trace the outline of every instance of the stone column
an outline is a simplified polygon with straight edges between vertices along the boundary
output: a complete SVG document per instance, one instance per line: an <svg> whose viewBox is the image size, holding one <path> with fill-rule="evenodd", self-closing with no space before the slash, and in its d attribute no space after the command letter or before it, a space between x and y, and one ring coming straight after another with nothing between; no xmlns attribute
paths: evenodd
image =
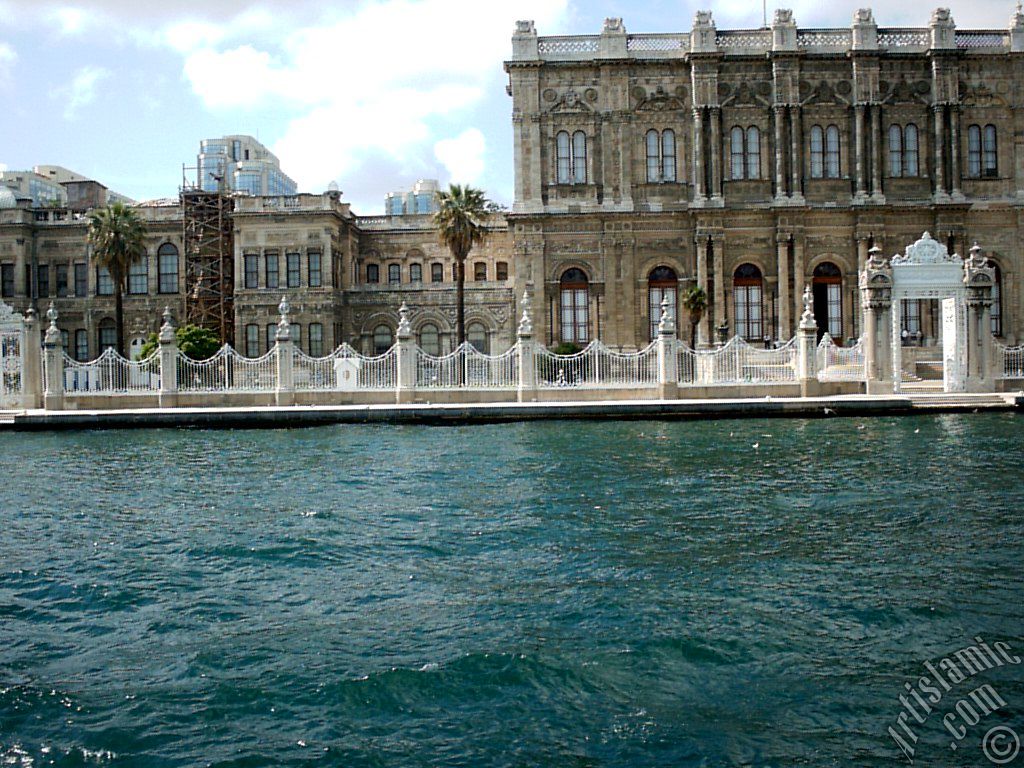
<svg viewBox="0 0 1024 768"><path fill-rule="evenodd" d="M968 329L967 340L968 367L967 372L967 391L994 391L994 382L992 377L993 337L991 333L991 318L992 288L995 278L994 268L983 254L979 245L976 242L970 250L970 254L964 265L965 271L964 281L967 286Z"/></svg>
<svg viewBox="0 0 1024 768"><path fill-rule="evenodd" d="M711 150L710 154L711 168L711 199L720 202L722 195L722 151L721 128L721 112L719 108L711 108L709 112L711 125Z"/></svg>
<svg viewBox="0 0 1024 768"><path fill-rule="evenodd" d="M875 245L869 252L864 271L860 271L861 304L864 312L863 345L865 357L866 379L866 393L871 394L889 394L892 390L891 376L889 372L889 362L892 356L888 314L890 310L892 278L891 268L883 256L881 249Z"/></svg>
<svg viewBox="0 0 1024 768"><path fill-rule="evenodd" d="M803 149L802 127L800 106L791 106L788 111L790 120L791 174L790 196L795 203L802 204L804 200L801 187L802 171Z"/></svg>
<svg viewBox="0 0 1024 768"><path fill-rule="evenodd" d="M960 187L961 177L960 154L959 107L954 105L950 107L950 173L951 197L962 201L963 195Z"/></svg>
<svg viewBox="0 0 1024 768"><path fill-rule="evenodd" d="M714 303L714 309L715 331L726 322L726 278L724 264L724 237L716 237L713 242L713 266L715 278L714 287L715 298Z"/></svg>
<svg viewBox="0 0 1024 768"><path fill-rule="evenodd" d="M797 376L800 386L801 397L816 396L819 392L817 373L817 327L813 312L813 300L810 285L806 285L802 296L803 310L797 331Z"/></svg>
<svg viewBox="0 0 1024 768"><path fill-rule="evenodd" d="M696 245L696 276L697 286L704 292L705 300L709 302L707 263L708 258L707 247L708 241L706 235L698 234ZM706 308L697 327L696 342L698 348L706 348L710 336L708 332L709 321L709 313Z"/></svg>
<svg viewBox="0 0 1024 768"><path fill-rule="evenodd" d="M889 336L891 360L892 391L897 394L901 392L902 378L902 349L901 326L901 304L904 299L894 298L889 310L891 332Z"/></svg>
<svg viewBox="0 0 1024 768"><path fill-rule="evenodd" d="M275 337L276 347L277 380L275 394L275 403L279 406L290 406L295 404L295 397L293 373L294 353L294 344L290 335L290 323L289 319L290 307L286 297L283 296L278 308L280 317Z"/></svg>
<svg viewBox="0 0 1024 768"><path fill-rule="evenodd" d="M415 395L417 360L417 347L413 336L409 319L409 310L404 301L399 310L399 324L397 330L397 380L396 403L414 403ZM463 383L465 371L460 361L459 381Z"/></svg>
<svg viewBox="0 0 1024 768"><path fill-rule="evenodd" d="M867 197L866 181L865 144L866 137L865 130L865 106L858 103L855 107L855 132L854 136L855 150L855 165L856 185L855 200L862 201Z"/></svg>
<svg viewBox="0 0 1024 768"><path fill-rule="evenodd" d="M882 161L883 163L881 132L881 105L875 104L871 111L872 123L872 201L880 204L885 202L882 184Z"/></svg>
<svg viewBox="0 0 1024 768"><path fill-rule="evenodd" d="M793 273L793 293L792 297L793 303L793 318L799 318L802 312L802 296L803 288L806 282L804 262L804 251L803 242L800 237L795 235L793 247L794 254Z"/></svg>
<svg viewBox="0 0 1024 768"><path fill-rule="evenodd" d="M775 173L776 191L775 196L776 202L781 202L786 195L785 174L784 160L785 156L784 149L784 126L783 122L785 109L782 105L777 105L773 108L775 125Z"/></svg>
<svg viewBox="0 0 1024 768"><path fill-rule="evenodd" d="M697 107L693 109L693 131L694 175L694 202L702 202L706 199L707 193L705 186L706 174L705 169L703 112L701 108Z"/></svg>
<svg viewBox="0 0 1024 768"><path fill-rule="evenodd" d="M47 410L62 410L64 397L64 368L62 338L56 323L59 315L51 301L47 314L49 325L44 338L45 372L46 370L43 408Z"/></svg>
<svg viewBox="0 0 1024 768"><path fill-rule="evenodd" d="M933 105L934 138L934 159L935 167L934 196L937 201L947 199L945 180L944 148L945 144L943 113L945 108L941 105Z"/></svg>
<svg viewBox="0 0 1024 768"><path fill-rule="evenodd" d="M163 315L163 323L158 334L159 350L160 374L159 407L163 408L176 407L178 398L178 349L175 332L169 307L165 307Z"/></svg>
<svg viewBox="0 0 1024 768"><path fill-rule="evenodd" d="M519 378L517 390L517 402L531 402L536 400L537 392L535 345L534 344L530 296L528 291L524 291L522 303L522 316L517 332L517 350L519 369Z"/></svg>
<svg viewBox="0 0 1024 768"><path fill-rule="evenodd" d="M676 399L678 395L678 380L676 346L677 342L676 333L676 323L670 306L667 297L663 297L661 304L661 317L658 325L657 346L659 395L660 399Z"/></svg>
<svg viewBox="0 0 1024 768"><path fill-rule="evenodd" d="M780 340L784 341L789 339L792 333L790 309L790 291L789 284L790 280L789 261L789 237L787 233L777 234L777 249L778 299L777 303L778 311L778 322L777 335Z"/></svg>
<svg viewBox="0 0 1024 768"><path fill-rule="evenodd" d="M37 409L41 407L43 394L42 367L42 350L39 323L34 309L29 308L26 313L24 321L24 332L22 348L22 407L28 409Z"/></svg>

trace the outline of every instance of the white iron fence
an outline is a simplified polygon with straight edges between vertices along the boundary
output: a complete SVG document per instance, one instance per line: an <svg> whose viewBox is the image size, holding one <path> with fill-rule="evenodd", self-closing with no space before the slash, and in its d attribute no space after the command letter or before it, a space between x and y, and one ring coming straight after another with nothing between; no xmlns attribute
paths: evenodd
<svg viewBox="0 0 1024 768"><path fill-rule="evenodd" d="M110 395L141 394L159 391L161 377L159 354L155 353L144 360L132 361L121 356L112 348L108 348L95 360L88 362L79 362L64 354L64 390L68 394L87 393Z"/></svg>
<svg viewBox="0 0 1024 768"><path fill-rule="evenodd" d="M994 339L993 345L995 357L995 378L1011 379L1024 378L1024 346L1006 346Z"/></svg>
<svg viewBox="0 0 1024 768"><path fill-rule="evenodd" d="M277 385L277 346L261 357L253 359L244 357L227 344L212 357L201 361L193 360L179 353L177 374L179 392L261 392L274 391Z"/></svg>
<svg viewBox="0 0 1024 768"><path fill-rule="evenodd" d="M464 343L448 355L434 356L418 351L416 358L416 388L433 389L444 389L465 387L472 388L503 389L515 388L519 382L519 364L518 346L514 346L502 354L493 356L483 354L468 342Z"/></svg>
<svg viewBox="0 0 1024 768"><path fill-rule="evenodd" d="M853 346L847 347L837 346L830 335L826 332L819 343L817 349L817 367L819 381L863 381L866 377L865 358L862 341L858 340Z"/></svg>
<svg viewBox="0 0 1024 768"><path fill-rule="evenodd" d="M767 349L754 347L737 335L720 348L709 350L694 350L680 342L677 348L677 366L678 380L681 385L758 384L788 384L797 382L797 350L795 337L779 348Z"/></svg>
<svg viewBox="0 0 1024 768"><path fill-rule="evenodd" d="M294 353L293 368L294 387L296 391L340 391L383 390L395 388L397 380L397 348L393 347L383 354L376 356L364 356L346 343L326 357L318 358L311 357L297 348Z"/></svg>
<svg viewBox="0 0 1024 768"><path fill-rule="evenodd" d="M583 351L570 355L558 355L540 347L536 353L536 366L537 384L539 388L633 388L656 387L658 383L658 368L657 343L653 342L640 352L614 352L599 341L593 341Z"/></svg>

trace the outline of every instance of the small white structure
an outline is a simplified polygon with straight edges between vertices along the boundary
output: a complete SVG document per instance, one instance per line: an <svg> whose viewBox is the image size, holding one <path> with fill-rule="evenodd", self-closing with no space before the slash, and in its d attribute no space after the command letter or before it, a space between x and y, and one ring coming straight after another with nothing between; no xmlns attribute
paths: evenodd
<svg viewBox="0 0 1024 768"><path fill-rule="evenodd" d="M359 359L350 357L339 357L334 360L334 368L336 383L336 389L340 391L354 391L358 389L358 381L361 364Z"/></svg>

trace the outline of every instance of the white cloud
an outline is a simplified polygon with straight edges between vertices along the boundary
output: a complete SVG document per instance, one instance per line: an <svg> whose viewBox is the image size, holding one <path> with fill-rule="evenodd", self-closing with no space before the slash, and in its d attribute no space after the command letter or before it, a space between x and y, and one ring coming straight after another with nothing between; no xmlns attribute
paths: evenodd
<svg viewBox="0 0 1024 768"><path fill-rule="evenodd" d="M12 74L14 64L17 59L17 55L13 48L8 44L0 42L0 84L4 83L10 79Z"/></svg>
<svg viewBox="0 0 1024 768"><path fill-rule="evenodd" d="M85 66L78 70L69 85L52 90L51 97L66 101L63 115L66 120L74 120L77 116L80 109L94 102L97 94L97 85L103 80L110 76L110 71L104 68L95 66Z"/></svg>
<svg viewBox="0 0 1024 768"><path fill-rule="evenodd" d="M8 170L8 165L5 163L0 163L0 172L4 172Z"/></svg>
<svg viewBox="0 0 1024 768"><path fill-rule="evenodd" d="M466 130L456 137L437 141L434 146L434 154L438 161L442 163L450 175L451 181L464 184L477 184L482 178L485 166L484 155L486 144L484 134L478 129L473 127Z"/></svg>
<svg viewBox="0 0 1024 768"><path fill-rule="evenodd" d="M69 36L75 35L81 33L86 26L89 19L85 11L81 9L67 6L51 9L47 14L47 20L55 23L59 26L61 34Z"/></svg>

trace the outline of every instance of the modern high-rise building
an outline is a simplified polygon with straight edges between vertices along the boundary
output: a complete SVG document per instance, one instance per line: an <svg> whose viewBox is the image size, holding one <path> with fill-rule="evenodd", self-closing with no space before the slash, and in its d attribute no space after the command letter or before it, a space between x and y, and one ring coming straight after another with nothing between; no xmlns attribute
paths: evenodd
<svg viewBox="0 0 1024 768"><path fill-rule="evenodd" d="M438 209L437 195L439 188L438 181L433 179L420 179L413 186L411 190L407 191L402 190L388 193L385 198L385 214L392 216L426 214L435 213Z"/></svg>
<svg viewBox="0 0 1024 768"><path fill-rule="evenodd" d="M202 140L197 160L197 184L204 190L213 192L221 189L265 196L297 195L297 183L281 170L279 159L262 144L250 135L230 135L222 137Z"/></svg>

